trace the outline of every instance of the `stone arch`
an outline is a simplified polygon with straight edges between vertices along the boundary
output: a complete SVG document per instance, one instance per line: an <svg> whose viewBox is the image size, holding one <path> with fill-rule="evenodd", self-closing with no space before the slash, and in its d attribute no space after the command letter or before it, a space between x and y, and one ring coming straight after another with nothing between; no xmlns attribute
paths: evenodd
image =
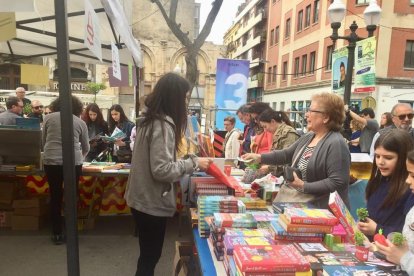
<svg viewBox="0 0 414 276"><path fill-rule="evenodd" d="M181 48L175 52L171 59L170 65L170 69L172 72L176 68L177 64L179 65L181 69L181 73L185 73L185 54L187 51L185 47ZM210 73L211 67L211 60L207 54L206 52L201 49L200 48L198 55L198 69L200 72L205 74Z"/></svg>
<svg viewBox="0 0 414 276"><path fill-rule="evenodd" d="M155 67L156 63L156 60L154 52L150 48L143 44L141 44L141 48L143 53L143 69L144 75L143 77L144 81L154 81L156 69Z"/></svg>

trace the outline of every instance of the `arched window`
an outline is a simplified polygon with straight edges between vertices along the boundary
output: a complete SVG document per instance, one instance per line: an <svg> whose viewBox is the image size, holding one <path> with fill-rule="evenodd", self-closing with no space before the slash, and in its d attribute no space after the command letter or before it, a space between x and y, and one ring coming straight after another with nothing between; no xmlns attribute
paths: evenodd
<svg viewBox="0 0 414 276"><path fill-rule="evenodd" d="M10 64L1 64L0 67L0 89L13 90L20 86L24 86L27 90L27 85L21 85L20 82L20 65Z"/></svg>

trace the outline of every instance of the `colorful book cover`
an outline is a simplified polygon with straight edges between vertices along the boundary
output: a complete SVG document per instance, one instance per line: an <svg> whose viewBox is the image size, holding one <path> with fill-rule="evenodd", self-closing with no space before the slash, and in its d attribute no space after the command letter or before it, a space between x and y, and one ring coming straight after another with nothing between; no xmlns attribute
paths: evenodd
<svg viewBox="0 0 414 276"><path fill-rule="evenodd" d="M325 252L330 251L321 243L314 243L310 242L306 243L300 242L294 243L294 245L300 252Z"/></svg>
<svg viewBox="0 0 414 276"><path fill-rule="evenodd" d="M323 275L326 276L350 275L366 276L379 275L383 276L387 276L396 275L390 272L386 272L374 266L363 265L353 266L331 265L333 266L323 266Z"/></svg>
<svg viewBox="0 0 414 276"><path fill-rule="evenodd" d="M243 213L214 213L214 224L219 227L234 227L253 228L257 228L257 223L253 216L251 214Z"/></svg>
<svg viewBox="0 0 414 276"><path fill-rule="evenodd" d="M324 234L320 233L296 233L294 232L290 233L285 230L279 223L278 221L270 221L271 229L273 232L274 230L275 236L279 236L304 237L314 237L323 238Z"/></svg>
<svg viewBox="0 0 414 276"><path fill-rule="evenodd" d="M320 274L323 270L323 266L339 265L344 266L350 266L365 265L358 260L357 260L353 253L343 251L345 252L312 252L302 253L303 256L310 262L312 271L314 272L314 276Z"/></svg>
<svg viewBox="0 0 414 276"><path fill-rule="evenodd" d="M225 235L226 237L231 236L235 236L254 237L261 237L266 236L270 237L273 235L266 229L260 229L234 228L227 228L226 231Z"/></svg>
<svg viewBox="0 0 414 276"><path fill-rule="evenodd" d="M290 232L311 233L332 233L333 226L321 225L317 225L297 224L293 224L289 223L284 215L285 214L281 214L280 213L278 222L285 231Z"/></svg>
<svg viewBox="0 0 414 276"><path fill-rule="evenodd" d="M329 210L325 209L314 209L302 208L286 207L284 213L289 223L296 224L324 225L334 226L338 224L338 220Z"/></svg>
<svg viewBox="0 0 414 276"><path fill-rule="evenodd" d="M272 238L268 237L253 237L233 236L226 236L225 234L224 239L224 246L227 254L229 255L233 255L234 246L237 245L272 245L274 244L274 240Z"/></svg>
<svg viewBox="0 0 414 276"><path fill-rule="evenodd" d="M310 270L310 264L299 252L293 245L279 245L257 246L242 246L236 245L234 248L234 259L237 265L243 273L248 272L294 272L301 271L305 272Z"/></svg>
<svg viewBox="0 0 414 276"><path fill-rule="evenodd" d="M313 204L309 203L297 202L273 202L272 205L274 212L279 214L284 213L284 209L287 207L301 208L305 208L309 209L316 208Z"/></svg>
<svg viewBox="0 0 414 276"><path fill-rule="evenodd" d="M335 191L335 192L330 194L329 201L329 207L334 215L339 219L339 221L344 228L347 234L347 240L353 243L354 241L354 234L357 228L357 225L353 217L337 192Z"/></svg>

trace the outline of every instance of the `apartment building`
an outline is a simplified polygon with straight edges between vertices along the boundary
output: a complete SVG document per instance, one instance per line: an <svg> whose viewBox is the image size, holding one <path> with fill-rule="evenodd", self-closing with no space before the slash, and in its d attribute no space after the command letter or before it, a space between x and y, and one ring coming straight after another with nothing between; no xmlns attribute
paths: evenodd
<svg viewBox="0 0 414 276"><path fill-rule="evenodd" d="M331 91L332 57L334 46L330 38L332 31L327 13L331 1L313 0L269 0L268 37L267 41L265 77L263 101L269 102L274 109L281 110L301 110L310 104L311 95L320 92ZM374 35L377 39L376 68L376 88L374 93L351 93L351 103L360 107L371 105L378 114L389 111L393 105L399 102L407 102L413 105L414 97L414 0L381 0L377 3L382 7L381 21ZM344 36L350 33L349 27L354 20L359 26L357 33L359 37L367 37L363 13L370 0L341 0L346 5L347 13L338 34ZM347 41L339 39L334 48L339 48L347 45Z"/></svg>
<svg viewBox="0 0 414 276"><path fill-rule="evenodd" d="M268 0L247 0L246 2L240 5L232 27L226 32L224 42L227 47L227 58L250 60L250 74L248 88L247 101L261 101L263 94L263 85L265 64L267 28Z"/></svg>

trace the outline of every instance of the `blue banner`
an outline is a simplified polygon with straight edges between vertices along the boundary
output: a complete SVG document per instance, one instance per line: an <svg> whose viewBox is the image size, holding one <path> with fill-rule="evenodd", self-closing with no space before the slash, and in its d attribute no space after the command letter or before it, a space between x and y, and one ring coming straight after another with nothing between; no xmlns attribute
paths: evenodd
<svg viewBox="0 0 414 276"><path fill-rule="evenodd" d="M224 129L224 118L228 116L234 116L236 119L236 128L243 130L244 124L239 121L236 112L239 107L246 103L247 98L247 94L249 71L249 60L218 59L217 62L216 85L216 89L215 102L218 109L216 113L216 119L215 124L217 129L222 130Z"/></svg>

